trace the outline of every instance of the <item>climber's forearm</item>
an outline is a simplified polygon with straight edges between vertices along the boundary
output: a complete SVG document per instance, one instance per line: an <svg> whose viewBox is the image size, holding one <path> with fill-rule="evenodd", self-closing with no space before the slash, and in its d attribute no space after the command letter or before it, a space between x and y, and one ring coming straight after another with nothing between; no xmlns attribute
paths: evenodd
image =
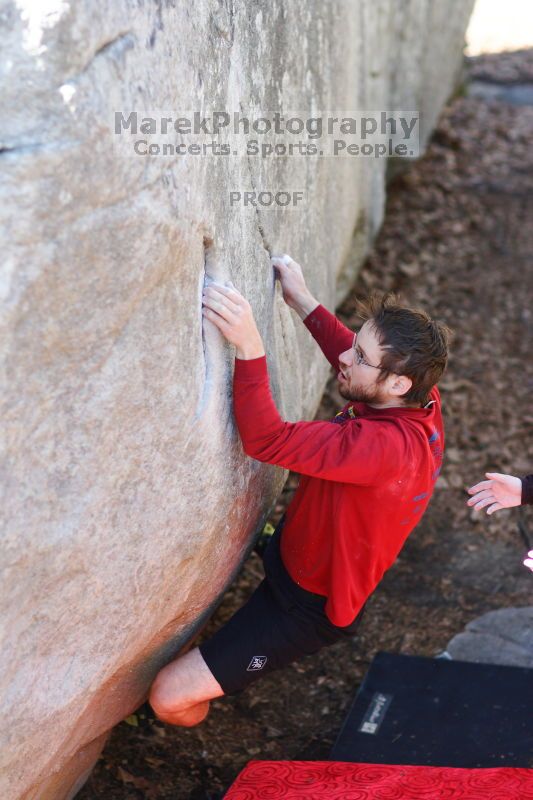
<svg viewBox="0 0 533 800"><path fill-rule="evenodd" d="M295 310L299 317L303 320L319 305L319 301L309 292L300 296L291 303L291 307Z"/></svg>

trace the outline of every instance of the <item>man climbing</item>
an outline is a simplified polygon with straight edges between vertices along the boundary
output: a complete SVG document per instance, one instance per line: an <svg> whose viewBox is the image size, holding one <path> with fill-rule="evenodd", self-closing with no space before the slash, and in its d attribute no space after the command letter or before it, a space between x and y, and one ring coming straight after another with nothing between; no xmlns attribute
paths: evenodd
<svg viewBox="0 0 533 800"><path fill-rule="evenodd" d="M204 290L203 313L236 348L233 388L234 415L246 455L297 472L302 476L292 501L280 522L264 555L265 577L246 604L209 640L171 662L157 674L148 698L158 718L175 725L192 726L206 718L211 698L239 693L257 678L355 633L364 605L425 511L440 470L444 444L439 392L436 385L447 363L449 330L420 311L400 306L392 295L374 299L359 311L366 321L355 335L309 293L300 265L287 256L271 259L276 276L280 280L285 302L298 314L338 373L339 392L348 402L332 420L288 422L281 419L271 395L265 351L248 302L233 286L211 285Z"/></svg>

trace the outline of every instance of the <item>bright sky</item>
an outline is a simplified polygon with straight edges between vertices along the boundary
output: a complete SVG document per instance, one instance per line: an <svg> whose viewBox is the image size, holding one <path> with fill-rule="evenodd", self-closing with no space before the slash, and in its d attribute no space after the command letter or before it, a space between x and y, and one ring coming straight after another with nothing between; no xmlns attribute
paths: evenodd
<svg viewBox="0 0 533 800"><path fill-rule="evenodd" d="M533 47L533 0L477 0L474 9L466 35L466 54L470 56L486 52L500 52L506 50L515 50Z"/></svg>

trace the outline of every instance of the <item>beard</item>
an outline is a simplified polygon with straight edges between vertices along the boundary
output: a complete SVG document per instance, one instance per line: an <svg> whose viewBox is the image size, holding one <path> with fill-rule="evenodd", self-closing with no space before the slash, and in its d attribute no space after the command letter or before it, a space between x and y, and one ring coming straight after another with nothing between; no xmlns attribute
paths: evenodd
<svg viewBox="0 0 533 800"><path fill-rule="evenodd" d="M344 383L339 383L338 390L339 394L345 399L349 401L370 404L376 403L379 404L384 402L383 393L379 386L375 384L371 387L348 386Z"/></svg>

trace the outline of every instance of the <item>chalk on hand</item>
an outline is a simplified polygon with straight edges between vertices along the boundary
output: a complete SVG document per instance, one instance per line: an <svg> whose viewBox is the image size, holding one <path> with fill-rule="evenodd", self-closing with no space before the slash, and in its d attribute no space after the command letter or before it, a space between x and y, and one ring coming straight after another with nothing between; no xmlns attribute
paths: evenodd
<svg viewBox="0 0 533 800"><path fill-rule="evenodd" d="M292 258L289 255L285 254L281 254L283 255L273 255L271 256L271 260L280 261L287 266L291 260L292 262Z"/></svg>
<svg viewBox="0 0 533 800"><path fill-rule="evenodd" d="M204 280L204 287L213 285L214 286L227 287L231 286L235 288L231 282L225 281L225 282L212 278L205 273Z"/></svg>

